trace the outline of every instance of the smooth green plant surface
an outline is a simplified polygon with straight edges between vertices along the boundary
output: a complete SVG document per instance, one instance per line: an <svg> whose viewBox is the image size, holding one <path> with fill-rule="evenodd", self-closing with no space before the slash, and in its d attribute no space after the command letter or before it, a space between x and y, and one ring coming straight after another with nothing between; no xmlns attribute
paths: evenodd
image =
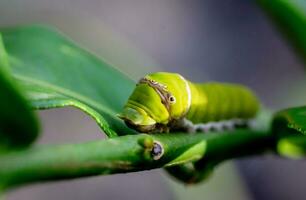
<svg viewBox="0 0 306 200"><path fill-rule="evenodd" d="M9 57L11 71L13 76L20 84L26 92L27 97L31 102L34 108L39 109L43 109L67 106L74 106L84 111L92 116L107 135L111 137L115 136L123 131L131 133L116 115L120 112L125 99L131 92L135 83L126 76L101 59L99 59L88 52L78 47L66 38L56 32L52 31L45 27L37 26L28 26L19 28L5 29L1 30L5 47Z"/></svg>
<svg viewBox="0 0 306 200"><path fill-rule="evenodd" d="M302 107L292 108L281 111L275 115L273 123L273 128L274 128L273 132L277 134L276 137L279 138L277 144L276 149L279 154L285 156L292 158L302 158L305 156L306 150L306 106Z"/></svg>
<svg viewBox="0 0 306 200"><path fill-rule="evenodd" d="M22 184L33 182L71 178L93 175L120 173L164 167L173 176L186 183L195 183L206 179L216 165L228 159L274 151L275 153L293 158L304 158L306 150L305 135L306 107L293 108L278 112L273 119L271 129L260 129L256 131L247 129L238 129L231 132L200 134L193 135L181 133L152 135L138 134L125 126L117 116L134 87L135 83L109 64L77 46L60 34L44 27L36 26L0 29L1 36L0 43L0 120L0 190L6 190ZM31 111L26 100L36 109L45 109L66 106L75 106L92 116L110 139L79 144L69 144L57 146L48 146L20 148L30 144L36 137L38 133L38 126L35 116ZM298 39L300 55L304 54L306 50L304 28L299 26L305 23L305 19L300 12L296 12L296 8L303 9L297 1L258 0L284 30L293 30L288 37L295 44ZM262 120L260 126L269 128L269 120ZM157 159L156 154L156 143L160 151Z"/></svg>
<svg viewBox="0 0 306 200"><path fill-rule="evenodd" d="M1 112L0 117L0 153L6 149L13 147L23 147L29 145L36 137L38 133L38 126L35 115L33 113L30 109L28 103L19 92L18 88L14 81L9 73L9 62L8 57L3 44L1 34L0 37L0 100L0 108Z"/></svg>
<svg viewBox="0 0 306 200"><path fill-rule="evenodd" d="M208 161L212 158L219 161L230 158L243 156L246 154L253 154L261 152L269 147L269 141L267 136L258 132L251 132L243 130L235 132L234 137L229 133L217 134L198 134L191 137L186 137L186 134L170 134L150 135L144 134L124 136L106 140L101 140L79 144L75 144L46 147L34 147L27 150L10 152L0 158L1 163L0 172L0 191L11 187L30 182L38 181L80 177L92 175L110 174L152 169L162 167L167 167L176 166L183 163L200 161L203 157L207 157ZM153 143L157 141L162 144L164 151L163 156L158 160L154 160L152 154ZM241 151L241 149L249 149L245 151ZM210 172L211 168L206 170Z"/></svg>

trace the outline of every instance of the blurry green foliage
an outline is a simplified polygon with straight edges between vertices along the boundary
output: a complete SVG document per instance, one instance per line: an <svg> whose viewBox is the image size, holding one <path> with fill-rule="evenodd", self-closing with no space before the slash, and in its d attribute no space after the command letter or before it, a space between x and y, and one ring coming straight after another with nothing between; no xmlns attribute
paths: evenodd
<svg viewBox="0 0 306 200"><path fill-rule="evenodd" d="M259 3L265 11L266 11L273 21L286 37L291 44L295 47L297 52L302 58L306 63L306 4L306 0L258 0Z"/></svg>

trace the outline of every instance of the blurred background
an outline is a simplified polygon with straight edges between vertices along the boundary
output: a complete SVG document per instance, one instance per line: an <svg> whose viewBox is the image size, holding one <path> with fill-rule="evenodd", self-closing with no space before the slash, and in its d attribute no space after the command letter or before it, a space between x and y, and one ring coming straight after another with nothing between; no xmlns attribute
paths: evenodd
<svg viewBox="0 0 306 200"><path fill-rule="evenodd" d="M55 27L85 48L109 62L135 80L150 72L157 71L169 71L178 72L194 82L214 81L235 82L247 85L257 92L265 107L273 110L305 104L306 98L305 92L306 82L302 64L291 48L276 29L262 10L251 0L226 0L222 1L206 0L88 0L0 0L0 27L39 23ZM239 199L243 200L262 199L305 199L306 162L287 160L271 155L226 162L219 166L209 181L196 186L185 186L174 181L161 170L156 170L107 176L101 176L49 183L41 183L20 188L7 193L8 200L27 199L130 199L144 199L148 200L165 199ZM101 139L102 135L98 127L92 119L83 113L73 108L64 108L38 112L41 117L43 132L38 144L51 144L79 142L86 140Z"/></svg>

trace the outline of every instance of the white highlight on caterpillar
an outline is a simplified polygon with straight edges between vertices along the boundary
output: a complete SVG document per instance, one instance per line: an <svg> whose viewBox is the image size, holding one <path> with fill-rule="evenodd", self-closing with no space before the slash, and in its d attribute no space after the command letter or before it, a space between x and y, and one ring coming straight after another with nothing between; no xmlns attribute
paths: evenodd
<svg viewBox="0 0 306 200"><path fill-rule="evenodd" d="M189 111L191 104L192 97L191 96L191 90L189 85L187 81L183 76L179 75L179 76L183 82L184 82L187 93L187 108L185 113L187 113Z"/></svg>

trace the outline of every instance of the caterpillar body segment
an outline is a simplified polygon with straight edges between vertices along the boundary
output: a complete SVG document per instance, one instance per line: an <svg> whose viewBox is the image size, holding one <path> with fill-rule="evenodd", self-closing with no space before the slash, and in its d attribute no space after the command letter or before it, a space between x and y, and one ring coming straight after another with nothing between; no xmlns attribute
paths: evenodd
<svg viewBox="0 0 306 200"><path fill-rule="evenodd" d="M122 113L118 115L130 127L140 132L148 133L167 132L174 130L182 130L190 132L205 131L213 129L217 130L232 129L238 125L247 125L251 119L255 117L259 108L259 103L256 97L251 90L242 85L225 83L204 83L202 84L190 82L180 75L175 73L157 72L146 76L139 81L124 107Z"/></svg>
<svg viewBox="0 0 306 200"><path fill-rule="evenodd" d="M186 118L194 123L205 123L215 121L219 121L233 119L248 119L253 118L256 113L258 109L258 100L250 90L243 86L236 84L218 83L214 83L196 84L190 83L188 84L193 85L191 106L188 113L187 112Z"/></svg>

